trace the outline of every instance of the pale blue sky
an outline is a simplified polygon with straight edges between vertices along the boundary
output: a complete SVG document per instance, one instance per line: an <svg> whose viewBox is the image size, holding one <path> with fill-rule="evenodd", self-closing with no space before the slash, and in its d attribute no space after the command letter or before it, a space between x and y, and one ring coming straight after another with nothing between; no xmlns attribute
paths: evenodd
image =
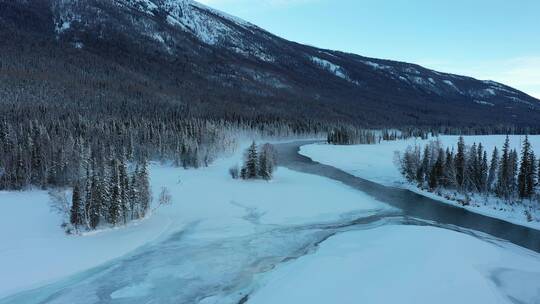
<svg viewBox="0 0 540 304"><path fill-rule="evenodd" d="M427 0L202 0L203 3L244 19L287 39L320 47L351 52L366 56L418 63L433 69L504 82L540 99L540 0L455 0L449 1Z"/></svg>

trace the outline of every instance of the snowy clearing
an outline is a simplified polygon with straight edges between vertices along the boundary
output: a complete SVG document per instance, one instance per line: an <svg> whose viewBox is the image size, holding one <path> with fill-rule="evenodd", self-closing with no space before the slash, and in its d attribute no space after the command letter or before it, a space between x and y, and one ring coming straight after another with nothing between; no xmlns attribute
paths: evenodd
<svg viewBox="0 0 540 304"><path fill-rule="evenodd" d="M302 146L300 153L318 162L330 165L362 178L388 186L406 188L446 203L462 207L457 202L445 199L432 193L418 189L415 185L406 182L394 162L395 151L403 152L408 146L417 144L422 146L430 140L410 139L408 140L384 141L376 145L339 146L323 144L317 144ZM464 207L468 210L533 228L540 229L540 222L527 222L523 210L520 206L511 207L504 205L492 204L488 202L480 201L478 205ZM493 135L489 136L464 136L466 146L481 142L489 155L494 147L502 148L506 135ZM456 147L459 136L440 136L440 141L444 147ZM510 146L519 152L524 136L515 135L510 137ZM528 136L535 154L540 154L540 136Z"/></svg>
<svg viewBox="0 0 540 304"><path fill-rule="evenodd" d="M230 179L227 171L230 166L239 162L240 155L217 161L212 167L195 170L186 170L153 163L151 170L151 181L154 197L158 196L162 186L168 187L173 197L173 204L156 210L146 219L121 228L94 233L81 237L66 235L61 227L61 217L50 211L48 194L43 191L11 192L0 192L0 268L3 274L0 278L0 297L19 291L51 282L122 256L145 244L165 237L184 228L188 224L198 222L196 234L198 238L222 238L234 235L250 234L258 228L252 221L265 225L296 224L337 220L351 212L374 212L388 207L359 192L327 179L298 173L281 168L276 173L275 179L269 183L262 181L247 182Z"/></svg>

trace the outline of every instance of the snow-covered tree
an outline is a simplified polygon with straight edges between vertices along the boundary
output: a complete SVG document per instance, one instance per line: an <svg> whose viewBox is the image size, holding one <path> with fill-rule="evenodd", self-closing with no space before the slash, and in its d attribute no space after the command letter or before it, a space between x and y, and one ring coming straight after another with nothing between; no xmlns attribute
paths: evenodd
<svg viewBox="0 0 540 304"><path fill-rule="evenodd" d="M79 230L79 226L83 224L83 215L80 186L79 183L76 183L73 189L72 196L72 202L70 210L70 222L71 224L75 229L77 231Z"/></svg>

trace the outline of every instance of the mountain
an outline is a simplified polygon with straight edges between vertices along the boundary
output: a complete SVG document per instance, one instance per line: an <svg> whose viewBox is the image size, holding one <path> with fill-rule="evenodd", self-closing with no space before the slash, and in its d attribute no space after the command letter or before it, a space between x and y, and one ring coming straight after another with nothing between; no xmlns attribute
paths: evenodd
<svg viewBox="0 0 540 304"><path fill-rule="evenodd" d="M190 0L0 0L0 100L14 102L74 103L82 107L92 107L92 103L124 103L135 106L139 103L178 104L190 115L228 117L289 117L325 121L344 121L362 125L433 125L466 126L499 125L540 126L540 101L524 93L503 84L434 71L414 64L363 57L358 55L316 48L285 40L254 25Z"/></svg>

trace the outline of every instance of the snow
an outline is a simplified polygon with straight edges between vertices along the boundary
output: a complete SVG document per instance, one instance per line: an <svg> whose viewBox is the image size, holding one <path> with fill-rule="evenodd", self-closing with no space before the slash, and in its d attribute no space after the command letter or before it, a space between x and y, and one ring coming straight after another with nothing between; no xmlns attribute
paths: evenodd
<svg viewBox="0 0 540 304"><path fill-rule="evenodd" d="M267 62L274 62L275 59L265 47L249 39L249 35L256 30L264 34L264 32L254 25L245 21L191 0L116 0L112 3L120 8L128 10L135 10L141 14L145 14L154 18L157 12L163 13L168 24L192 35L200 41L209 45L220 45L245 56L254 57ZM78 1L60 1L54 5L58 5L56 20L56 34L61 34L70 27L73 22L86 23L78 13ZM136 18L132 20L134 25L141 27L145 35L162 43L165 49L170 52L168 45L164 43L163 30L157 23L149 22ZM91 22L99 22L99 20L91 20ZM270 34L265 37L271 39Z"/></svg>
<svg viewBox="0 0 540 304"><path fill-rule="evenodd" d="M121 256L160 235L169 225L169 221L159 222L157 218L151 218L132 224L125 228L99 233L84 237L67 236L61 227L61 217L50 210L48 194L43 191L28 191L24 192L0 192L0 267L2 274L0 278L0 297L7 293L26 288L30 288L100 264L104 262Z"/></svg>
<svg viewBox="0 0 540 304"><path fill-rule="evenodd" d="M422 86L430 84L426 82L424 78L416 76L408 76L409 80L413 81L412 82Z"/></svg>
<svg viewBox="0 0 540 304"><path fill-rule="evenodd" d="M527 101L525 101L519 98L512 96L505 96L508 98L512 100L513 102L526 104L532 106L533 106L533 104Z"/></svg>
<svg viewBox="0 0 540 304"><path fill-rule="evenodd" d="M251 297L249 303L257 304L276 303L341 303L450 303L536 303L539 297L540 257L528 251L502 242L488 243L470 235L433 227L388 225L369 230L348 232L335 236L323 243L317 252L280 267L264 279L265 285Z"/></svg>
<svg viewBox="0 0 540 304"><path fill-rule="evenodd" d="M13 192L0 192L0 284L0 303L95 303L109 297L111 302L134 303L240 303L249 294L248 303L365 303L508 303L510 298L526 303L535 302L539 296L537 283L540 276L540 258L538 254L490 237L469 231L457 232L432 226L403 226L394 209L340 183L324 178L279 168L273 181L240 181L229 178L227 169L241 160L240 152L221 159L208 168L186 170L155 163L151 165L151 183L156 197L162 186L168 187L173 195L173 204L153 210L150 217L127 227L103 231L85 236L66 236L58 225L60 218L49 211L47 194L41 191ZM14 298L1 297L37 287ZM316 145L302 148L317 150L333 146ZM356 220L371 218L375 219L359 225Z"/></svg>
<svg viewBox="0 0 540 304"><path fill-rule="evenodd" d="M316 57L312 57L311 60L320 67L335 75L340 78L348 80L348 77L342 67L331 62L327 60Z"/></svg>
<svg viewBox="0 0 540 304"><path fill-rule="evenodd" d="M475 103L488 106L494 106L496 105L490 102L479 100L474 100Z"/></svg>
<svg viewBox="0 0 540 304"><path fill-rule="evenodd" d="M452 88L456 91L461 93L460 89L451 81L449 80L443 80L443 82Z"/></svg>
<svg viewBox="0 0 540 304"><path fill-rule="evenodd" d="M484 90L486 91L486 92L491 95L496 95L496 93L494 89L490 88Z"/></svg>
<svg viewBox="0 0 540 304"><path fill-rule="evenodd" d="M113 259L123 256L144 245L166 237L196 223L196 229L191 233L196 240L211 240L254 233L260 225L298 225L307 223L335 221L347 216L374 212L389 208L364 194L348 188L337 182L315 176L303 174L280 168L272 182L248 182L233 180L228 176L228 168L240 161L238 154L222 159L210 167L196 170L186 170L153 163L151 170L151 182L156 198L162 186L168 187L173 195L173 205L157 208L148 218L125 227L82 236L66 236L62 229L60 216L50 211L47 194L42 191L0 192L0 268L2 272L0 279L0 297L16 292L45 284L102 264ZM127 289L115 295L133 292Z"/></svg>
<svg viewBox="0 0 540 304"><path fill-rule="evenodd" d="M234 26L242 28L250 32L257 27L247 22L194 1L186 0L181 1L173 0L165 0L162 5L168 14L167 19L169 24L179 27L190 32L202 42L210 45L225 44L229 49L247 57L254 57L266 62L274 62L275 58L262 46L247 39L244 32L239 30Z"/></svg>
<svg viewBox="0 0 540 304"><path fill-rule="evenodd" d="M405 72L411 74L420 75L421 73L415 68L411 67L407 67L402 70Z"/></svg>
<svg viewBox="0 0 540 304"><path fill-rule="evenodd" d="M376 70L389 70L394 69L390 66L386 65L384 65L370 61L363 61L363 63L371 67Z"/></svg>
<svg viewBox="0 0 540 304"><path fill-rule="evenodd" d="M395 151L403 152L409 145L424 145L429 141L417 139L395 141L385 141L376 145L337 146L333 145L319 144L308 145L301 148L301 154L309 157L316 161L336 167L354 175L388 186L402 187L439 200L445 203L456 205L454 201L446 200L434 194L419 190L417 187L406 182L394 163ZM463 207L471 211L498 218L522 225L540 229L540 222L527 222L524 215L524 209L519 206L511 206L502 205L492 201L484 202L482 199L480 206L471 206ZM491 136L464 136L465 144L470 145L481 142L490 157L492 149L496 146L500 149L504 143L505 135L493 135ZM440 136L439 138L443 146L455 149L459 136ZM510 146L519 152L524 136L515 135L510 137ZM533 149L538 156L540 152L540 135L528 136Z"/></svg>

